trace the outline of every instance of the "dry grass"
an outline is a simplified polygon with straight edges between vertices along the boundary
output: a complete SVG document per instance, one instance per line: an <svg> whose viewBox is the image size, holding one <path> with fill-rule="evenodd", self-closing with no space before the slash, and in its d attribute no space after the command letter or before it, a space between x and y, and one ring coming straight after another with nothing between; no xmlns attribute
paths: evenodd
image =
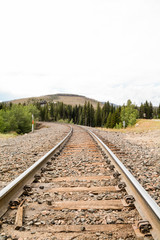
<svg viewBox="0 0 160 240"><path fill-rule="evenodd" d="M68 104L73 106L78 105L84 105L86 100L87 103L88 101L92 104L95 109L97 106L98 101L97 101L93 99L88 98L84 96L75 95L63 94L54 94L52 95L41 96L39 97L27 98L19 99L11 101L11 102L16 104L21 103L21 104L26 103L33 103L35 101L39 101L44 100L48 102L63 102L64 104ZM101 104L100 102L101 107L103 106L102 102Z"/></svg>
<svg viewBox="0 0 160 240"><path fill-rule="evenodd" d="M5 139L12 138L17 136L17 133L14 132L12 133L13 132L4 134L0 133L0 139Z"/></svg>
<svg viewBox="0 0 160 240"><path fill-rule="evenodd" d="M127 127L126 129L114 129L98 128L105 131L122 132L126 133L128 132L132 132L139 133L151 131L158 130L160 130L160 120L156 120L152 119L154 120L143 119L139 119L135 125L131 127Z"/></svg>
<svg viewBox="0 0 160 240"><path fill-rule="evenodd" d="M95 109L97 106L98 101L91 99L81 96L58 96L58 98L54 100L56 101L56 100L60 102L62 102L66 104L73 105L71 106L80 105L84 105L86 100L87 102L90 101ZM100 104L101 106L103 105L101 104Z"/></svg>

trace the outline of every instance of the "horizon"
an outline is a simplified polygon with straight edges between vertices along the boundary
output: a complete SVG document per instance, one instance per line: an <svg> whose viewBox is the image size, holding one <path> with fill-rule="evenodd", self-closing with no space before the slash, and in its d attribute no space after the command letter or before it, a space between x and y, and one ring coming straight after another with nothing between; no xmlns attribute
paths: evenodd
<svg viewBox="0 0 160 240"><path fill-rule="evenodd" d="M0 1L0 30L1 34L0 43L0 101L52 94L59 92L83 95L89 98L96 99L101 102L108 101L118 105L123 105L129 99L138 106L144 101L152 102L153 106L158 106L160 102L160 31L158 31L160 22L160 2L155 0L150 1L136 0L134 2L125 0L110 0L106 1L102 0L84 0L80 1L70 0L53 1L49 0L46 2L42 0L29 0L26 2L18 0Z"/></svg>
<svg viewBox="0 0 160 240"><path fill-rule="evenodd" d="M75 96L82 97L90 99L94 101L96 101L100 103L104 103L109 102L111 104L118 106L126 105L128 100L131 100L132 104L136 105L136 106L140 107L140 105L145 103L147 101L149 103L151 102L154 108L155 107L159 107L160 103L156 106L155 104L154 106L152 102L147 100L147 98L143 103L142 101L139 105L133 102L132 99L128 99L125 103L121 104L117 104L113 102L111 102L108 100L104 101L100 101L94 98L91 98L83 95L71 93L56 93L54 94L49 94L37 96L26 97L11 99L4 101L0 101L0 103L5 103L14 101L24 99L36 98L43 97L41 98L48 96L57 95L68 96L66 95L71 96Z"/></svg>

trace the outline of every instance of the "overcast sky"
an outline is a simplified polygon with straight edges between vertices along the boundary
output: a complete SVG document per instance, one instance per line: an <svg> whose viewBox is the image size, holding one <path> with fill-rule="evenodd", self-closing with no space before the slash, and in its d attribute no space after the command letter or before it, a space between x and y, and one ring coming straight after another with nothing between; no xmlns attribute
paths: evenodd
<svg viewBox="0 0 160 240"><path fill-rule="evenodd" d="M59 93L71 93L83 95L102 101L109 101L116 104L123 104L129 99L138 105L146 100L150 101L155 105L159 105L160 101L160 0L65 0L6 0L0 2L0 101L10 100L17 98L36 96Z"/></svg>

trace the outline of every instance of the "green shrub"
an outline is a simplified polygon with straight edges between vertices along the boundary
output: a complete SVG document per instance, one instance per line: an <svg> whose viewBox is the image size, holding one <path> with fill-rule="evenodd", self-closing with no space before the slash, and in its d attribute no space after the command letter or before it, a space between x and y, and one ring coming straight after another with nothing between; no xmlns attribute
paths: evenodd
<svg viewBox="0 0 160 240"><path fill-rule="evenodd" d="M123 106L121 109L121 122L123 123L124 120L125 122L125 126L128 127L126 126L131 126L135 124L136 122L136 120L138 116L138 111L139 110L135 109L135 104L134 106L130 100L128 100L127 105L128 106Z"/></svg>
<svg viewBox="0 0 160 240"><path fill-rule="evenodd" d="M14 131L19 134L24 133L30 132L31 131L32 121L32 113L37 118L39 114L39 112L35 106L31 105L26 106L18 105L13 105L9 110L9 108L5 110L0 110L0 132L4 133L7 132Z"/></svg>

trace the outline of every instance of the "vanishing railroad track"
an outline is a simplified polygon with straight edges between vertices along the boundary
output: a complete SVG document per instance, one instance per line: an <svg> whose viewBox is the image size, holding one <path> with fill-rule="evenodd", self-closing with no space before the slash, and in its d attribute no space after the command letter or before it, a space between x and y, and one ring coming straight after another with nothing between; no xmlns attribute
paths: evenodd
<svg viewBox="0 0 160 240"><path fill-rule="evenodd" d="M43 239L80 240L125 239L129 240L136 239L160 239L160 209L145 191L105 144L94 135L96 134L74 125L69 134L55 147L47 154L28 169L0 192L0 240L7 239L18 239L22 240L35 239Z"/></svg>

